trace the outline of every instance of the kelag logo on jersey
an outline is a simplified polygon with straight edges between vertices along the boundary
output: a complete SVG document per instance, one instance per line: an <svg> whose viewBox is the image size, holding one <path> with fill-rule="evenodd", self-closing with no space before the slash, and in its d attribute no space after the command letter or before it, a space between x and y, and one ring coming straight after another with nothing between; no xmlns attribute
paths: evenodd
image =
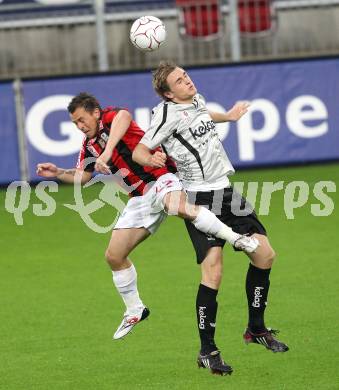
<svg viewBox="0 0 339 390"><path fill-rule="evenodd" d="M201 121L201 123L202 125L195 129L189 128L189 130L195 140L203 136L207 133L216 128L216 127L213 121L206 121L208 122Z"/></svg>

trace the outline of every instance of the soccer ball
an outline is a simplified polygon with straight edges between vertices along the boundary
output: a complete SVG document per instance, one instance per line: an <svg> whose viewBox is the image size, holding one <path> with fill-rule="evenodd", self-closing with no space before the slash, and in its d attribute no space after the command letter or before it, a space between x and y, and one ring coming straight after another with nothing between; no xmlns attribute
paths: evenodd
<svg viewBox="0 0 339 390"><path fill-rule="evenodd" d="M166 38L166 31L165 26L161 20L153 16L143 16L136 20L133 24L130 30L130 39L133 45L137 48L143 51L153 51L158 49L164 42Z"/></svg>

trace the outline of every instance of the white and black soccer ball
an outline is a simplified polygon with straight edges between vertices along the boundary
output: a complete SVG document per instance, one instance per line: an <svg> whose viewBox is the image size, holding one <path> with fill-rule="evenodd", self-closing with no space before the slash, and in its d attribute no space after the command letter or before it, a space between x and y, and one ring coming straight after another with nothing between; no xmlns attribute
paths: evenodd
<svg viewBox="0 0 339 390"><path fill-rule="evenodd" d="M132 25L130 32L130 39L134 46L139 49L143 51L152 51L156 50L165 42L166 36L166 31L164 23L156 17L152 16L143 16L136 20Z"/></svg>

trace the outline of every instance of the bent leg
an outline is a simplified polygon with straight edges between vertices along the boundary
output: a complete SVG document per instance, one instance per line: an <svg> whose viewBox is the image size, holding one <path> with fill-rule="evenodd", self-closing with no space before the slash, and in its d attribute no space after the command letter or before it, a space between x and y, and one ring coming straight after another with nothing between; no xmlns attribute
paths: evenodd
<svg viewBox="0 0 339 390"><path fill-rule="evenodd" d="M144 228L128 228L124 229L119 229L113 230L111 238L105 254L107 262L113 271L118 271L124 269L129 268L132 264L128 258L129 253L140 243L146 239L150 234L148 230Z"/></svg>
<svg viewBox="0 0 339 390"><path fill-rule="evenodd" d="M173 191L166 194L163 199L163 202L165 210L169 215L174 215L189 221L199 230L207 234L209 234L229 242L233 245L242 236L235 232L228 226L218 219L214 213L204 207L190 204L187 200L187 195L182 191Z"/></svg>
<svg viewBox="0 0 339 390"><path fill-rule="evenodd" d="M129 229L121 229L113 230L111 239L106 252L106 258L112 270L113 282L125 304L127 314L132 315L141 315L145 307L139 296L137 285L137 273L135 268L131 261L128 258L128 254L141 242L147 238L150 234L146 228L131 228Z"/></svg>

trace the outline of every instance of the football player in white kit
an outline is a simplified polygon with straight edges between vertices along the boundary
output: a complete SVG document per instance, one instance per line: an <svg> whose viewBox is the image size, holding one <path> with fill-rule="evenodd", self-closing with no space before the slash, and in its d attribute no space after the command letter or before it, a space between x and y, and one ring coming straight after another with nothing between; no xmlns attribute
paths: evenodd
<svg viewBox="0 0 339 390"><path fill-rule="evenodd" d="M246 291L248 303L248 324L243 337L246 343L257 343L274 352L284 352L288 350L287 345L274 338L276 331L266 327L264 317L270 281L269 276L275 253L270 244L264 227L258 219L254 210L231 186L228 176L235 172L218 137L215 123L233 120L232 115L236 110L247 110L248 105L244 101L225 114L208 111L203 97L197 93L196 87L185 70L173 63L163 61L153 74L153 87L163 100L154 110L150 127L133 152L133 159L141 165L148 165L151 158L151 151L161 145L163 152L158 151L159 167L163 166L168 155L175 161L181 181L191 203L207 207L217 215L219 219L240 234L247 234L259 241L260 245L255 252L247 254L250 260L246 281ZM196 305L197 320L201 344L198 360L198 367L209 368L215 374L224 375L232 373L232 368L223 361L214 339L217 309L216 298L222 277L222 251L225 241L198 231L189 221L184 221L197 255L197 261L201 266L202 277L197 294Z"/></svg>

